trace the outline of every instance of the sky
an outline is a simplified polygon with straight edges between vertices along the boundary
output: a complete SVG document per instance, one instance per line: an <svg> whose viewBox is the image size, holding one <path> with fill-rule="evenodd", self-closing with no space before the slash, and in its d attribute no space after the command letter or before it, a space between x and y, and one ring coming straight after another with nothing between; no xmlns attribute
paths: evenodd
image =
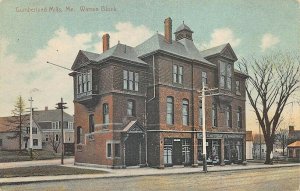
<svg viewBox="0 0 300 191"><path fill-rule="evenodd" d="M27 107L29 107L28 97L33 97L33 106L40 110L47 106L53 110L62 97L67 103L67 112L73 115L73 87L72 78L68 75L69 71L47 64L47 61L69 68L71 67L79 50L85 50L98 53L102 52L101 36L105 33L110 33L111 47L119 41L130 46L136 46L157 32L164 33L164 18L171 17L173 21L173 32L183 21L194 31L193 38L196 46L201 50L229 42L239 59L270 54L277 51L296 51L300 49L300 0L254 0L250 1L242 0L192 0L188 1L180 0L167 0L163 1L153 0L96 0L11 0L0 0L0 116L9 116L19 94L25 99ZM285 125L295 125L295 129L300 129L300 107L296 104L290 104L284 112ZM258 131L258 126L251 107L247 102L247 130ZM96 11L81 11L85 7ZM300 96L298 91L296 96Z"/></svg>

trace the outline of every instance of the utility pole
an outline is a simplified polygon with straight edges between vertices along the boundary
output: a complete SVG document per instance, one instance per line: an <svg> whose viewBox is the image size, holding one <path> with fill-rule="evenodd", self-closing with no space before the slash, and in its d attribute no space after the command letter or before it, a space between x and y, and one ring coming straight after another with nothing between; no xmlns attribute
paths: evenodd
<svg viewBox="0 0 300 191"><path fill-rule="evenodd" d="M61 98L61 102L60 102L56 104L57 106L56 108L61 110L61 141L62 145L61 154L61 163L63 166L64 162L64 137L63 122L63 109L66 109L67 107L63 105L67 104L63 102L63 98Z"/></svg>
<svg viewBox="0 0 300 191"><path fill-rule="evenodd" d="M206 148L206 117L205 112L206 114L205 107L205 97L207 96L220 95L219 93L213 94L211 94L211 92L212 92L219 89L218 88L208 89L207 88L205 84L205 82L203 82L202 87L201 95L202 103L202 113L203 117L202 132L202 137L203 155L203 171L206 172L207 172L207 161L206 157L207 153ZM210 94L208 95L205 95L206 92L210 93Z"/></svg>
<svg viewBox="0 0 300 191"><path fill-rule="evenodd" d="M31 159L33 159L33 140L32 131L33 127L32 129L33 123L33 111L32 104L33 100L31 96L29 100L30 102L30 131L29 146L29 150Z"/></svg>

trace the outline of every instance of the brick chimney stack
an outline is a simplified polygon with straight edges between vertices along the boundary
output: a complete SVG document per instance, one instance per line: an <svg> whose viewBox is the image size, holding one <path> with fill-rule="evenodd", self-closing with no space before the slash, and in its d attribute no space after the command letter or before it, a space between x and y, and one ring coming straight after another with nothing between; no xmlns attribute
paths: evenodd
<svg viewBox="0 0 300 191"><path fill-rule="evenodd" d="M289 126L289 132L290 132L294 131L294 126Z"/></svg>
<svg viewBox="0 0 300 191"><path fill-rule="evenodd" d="M172 19L169 17L165 19L164 23L165 35L165 39L167 43L172 43Z"/></svg>
<svg viewBox="0 0 300 191"><path fill-rule="evenodd" d="M104 52L109 49L109 37L110 39L109 33L108 35L107 33L103 35L102 38L103 48L103 52Z"/></svg>
<svg viewBox="0 0 300 191"><path fill-rule="evenodd" d="M45 106L45 111L48 111L48 106Z"/></svg>

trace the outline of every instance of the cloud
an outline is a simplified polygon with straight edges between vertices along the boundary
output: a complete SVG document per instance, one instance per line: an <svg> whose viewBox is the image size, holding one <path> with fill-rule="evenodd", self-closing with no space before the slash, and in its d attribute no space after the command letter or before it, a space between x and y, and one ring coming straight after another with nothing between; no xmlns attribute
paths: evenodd
<svg viewBox="0 0 300 191"><path fill-rule="evenodd" d="M101 39L97 38L96 41L93 41L98 34L103 34L103 32L89 33L81 33L73 35L69 34L66 28L60 27L53 34L52 38L41 48L37 50L33 58L26 62L18 61L23 59L17 59L16 55L12 53L8 53L7 48L9 45L9 40L2 38L0 40L0 89L2 90L0 93L0 116L6 116L11 115L11 111L18 95L22 95L28 106L28 99L31 95L34 99L33 106L42 109L46 106L50 108L54 109L56 103L59 102L61 97L63 97L69 108L67 112L71 114L73 113L73 78L67 75L70 71L47 64L47 61L69 68L71 67L79 50L89 50L93 52L101 52L98 48L102 47ZM133 26L130 22L118 23L115 27L117 31L107 31L111 37L111 44L116 44L119 39L123 43L134 46L143 41L146 37L150 35L151 31L144 26Z"/></svg>
<svg viewBox="0 0 300 191"><path fill-rule="evenodd" d="M279 43L280 42L279 37L277 37L269 33L265 33L267 34L264 34L262 38L260 48L261 46L262 51L264 51L269 48L270 48L275 45Z"/></svg>
<svg viewBox="0 0 300 191"><path fill-rule="evenodd" d="M202 50L210 48L227 43L230 43L232 47L235 47L239 45L241 41L241 39L235 37L233 31L229 28L228 27L224 28L214 29L213 33L211 35L211 39L209 42L205 42L200 45L200 49Z"/></svg>

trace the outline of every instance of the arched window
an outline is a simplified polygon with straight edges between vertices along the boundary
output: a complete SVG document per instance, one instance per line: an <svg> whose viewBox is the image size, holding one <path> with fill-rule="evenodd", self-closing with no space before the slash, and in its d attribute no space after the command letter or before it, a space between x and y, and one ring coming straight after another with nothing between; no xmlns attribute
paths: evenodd
<svg viewBox="0 0 300 191"><path fill-rule="evenodd" d="M108 124L109 122L109 107L107 103L103 104L103 122L104 124Z"/></svg>
<svg viewBox="0 0 300 191"><path fill-rule="evenodd" d="M174 124L174 98L170 96L168 96L167 99L167 124L171 124L170 125Z"/></svg>
<svg viewBox="0 0 300 191"><path fill-rule="evenodd" d="M183 125L189 125L189 104L187 99L183 99L182 104L182 121Z"/></svg>
<svg viewBox="0 0 300 191"><path fill-rule="evenodd" d="M95 132L94 131L94 114L90 114L89 117L89 133Z"/></svg>

